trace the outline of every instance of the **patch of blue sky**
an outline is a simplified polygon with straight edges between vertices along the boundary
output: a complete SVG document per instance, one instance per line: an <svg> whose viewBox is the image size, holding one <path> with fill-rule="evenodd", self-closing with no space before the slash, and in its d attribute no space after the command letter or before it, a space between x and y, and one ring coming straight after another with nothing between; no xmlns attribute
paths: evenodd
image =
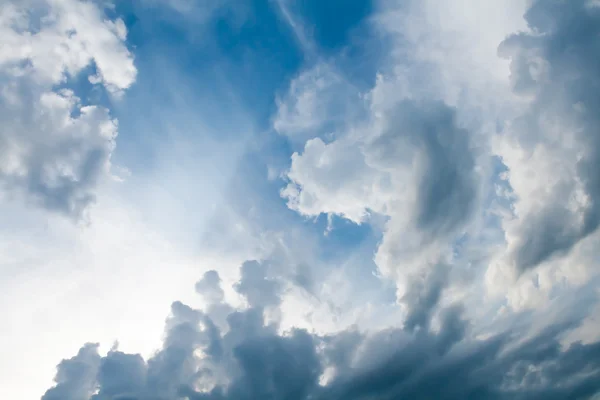
<svg viewBox="0 0 600 400"><path fill-rule="evenodd" d="M330 0L326 1L318 0L302 0L304 1L288 2L289 11L299 16L305 29L310 35L321 51L329 54L334 53L347 46L352 39L352 35L361 24L374 10L374 5L372 0Z"/></svg>
<svg viewBox="0 0 600 400"><path fill-rule="evenodd" d="M112 102L110 95L105 87L99 83L92 83L89 78L97 75L97 67L93 61L91 64L84 68L76 74L72 76L68 76L65 80L52 88L56 91L60 91L64 89L72 91L79 99L79 106L85 106L92 105L105 107L110 110ZM74 118L78 117L81 110L77 107L73 109L71 116Z"/></svg>
<svg viewBox="0 0 600 400"><path fill-rule="evenodd" d="M302 22L307 37L311 39L321 59L324 59L342 73L348 81L364 92L374 87L376 77L382 64L382 60L388 53L390 43L378 30L373 28L371 17L377 12L373 0L333 0L329 1L307 0L299 2L294 2L290 10L298 15L298 19Z"/></svg>

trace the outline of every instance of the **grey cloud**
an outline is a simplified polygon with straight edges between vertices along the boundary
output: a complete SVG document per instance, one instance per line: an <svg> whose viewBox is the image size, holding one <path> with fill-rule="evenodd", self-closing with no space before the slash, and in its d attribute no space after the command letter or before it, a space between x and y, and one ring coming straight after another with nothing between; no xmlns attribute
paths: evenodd
<svg viewBox="0 0 600 400"><path fill-rule="evenodd" d="M277 306L280 302L281 284L275 280L271 279L267 277L267 264L256 261L247 261L241 267L241 280L235 287L238 292L246 297L248 302L251 307L262 307Z"/></svg>
<svg viewBox="0 0 600 400"><path fill-rule="evenodd" d="M469 141L469 133L457 126L455 110L441 102L428 101L418 102L406 100L396 105L388 114L387 128L369 145L369 155L372 163L379 164L386 168L392 168L414 162L419 178L417 190L417 224L420 229L436 234L444 234L450 232L462 223L468 218L473 207L477 192L477 177L474 172L475 160Z"/></svg>
<svg viewBox="0 0 600 400"><path fill-rule="evenodd" d="M147 367L144 359L138 354L128 354L118 351L111 351L103 358L98 371L97 379L97 383L100 388L99 392L91 398L94 400L100 400L118 398L123 400L140 392L144 387L147 377Z"/></svg>
<svg viewBox="0 0 600 400"><path fill-rule="evenodd" d="M202 345L205 338L199 326L202 317L201 313L179 302L175 302L172 306L172 315L167 321L167 335L162 349L148 361L147 379L145 389L158 398L169 398L175 396L180 386L189 382L196 376L196 358L194 353L197 348Z"/></svg>
<svg viewBox="0 0 600 400"><path fill-rule="evenodd" d="M110 158L115 145L117 126L106 109L94 106L81 107L72 93L40 93L29 85L23 85L15 89L23 102L11 103L0 95L0 118L3 122L0 131L0 153L3 160L0 164L0 189L11 194L25 194L26 199L49 210L55 211L76 219L81 217L87 208L96 201L96 186L109 176ZM80 114L75 117L70 114L75 110Z"/></svg>
<svg viewBox="0 0 600 400"><path fill-rule="evenodd" d="M446 344L447 338L441 331L438 335L421 334L397 351L393 351L393 344L377 338L391 351L388 357L381 360L377 366L367 371L349 375L328 388L327 399L395 399L399 398L422 399L572 399L588 399L600 390L600 364L596 358L600 343L585 345L577 343L563 352L560 348L559 337L565 326L553 326L510 350L510 345L517 339L507 332L481 341L465 340L462 328L456 331L452 338L453 344L449 348Z"/></svg>
<svg viewBox="0 0 600 400"><path fill-rule="evenodd" d="M403 297L403 302L408 306L408 312L404 324L405 328L411 330L418 327L422 329L427 329L431 317L431 313L437 305L444 289L448 282L448 267L441 265L436 265L427 270L423 271L423 276L418 276L412 277L408 291Z"/></svg>
<svg viewBox="0 0 600 400"><path fill-rule="evenodd" d="M42 400L172 400L176 399L201 400L287 399L291 400L428 399L575 399L587 400L600 390L600 343L583 344L575 343L566 349L561 348L560 336L579 325L579 317L572 316L564 322L553 324L524 340L527 329L523 324L512 324L512 328L485 339L475 340L459 305L440 310L440 329L388 329L366 335L352 329L324 337L297 329L284 334L278 333L277 325L266 325L261 306L231 311L227 317L228 330L224 333L215 326L204 312L175 301L168 319L164 347L146 362L140 356L113 350L103 357L98 354L97 345L85 345L76 356L59 364L55 387L48 390ZM334 371L328 383L320 384L320 376L327 368ZM423 326L430 327L425 317Z"/></svg>
<svg viewBox="0 0 600 400"><path fill-rule="evenodd" d="M510 60L512 81L515 92L532 98L531 108L513 124L516 131L515 139L525 151L532 152L536 144L541 143L563 154L561 159L555 160L558 169L562 163L575 165L573 175L563 179L553 187L548 202L526 216L520 232L520 239L513 253L514 263L520 271L532 268L553 256L568 252L582 239L596 231L600 222L600 175L599 171L600 159L600 135L600 117L597 111L600 107L600 8L592 2L584 0L562 1L538 1L534 2L525 17L533 33L520 33L507 38L499 47L499 54ZM577 184L589 201L575 210L569 203L577 193ZM548 132L553 129L561 130L557 136Z"/></svg>
<svg viewBox="0 0 600 400"><path fill-rule="evenodd" d="M101 363L101 358L98 352L98 344L87 344L80 349L77 355L69 359L65 359L58 365L55 379L56 385L50 389L42 396L42 400L74 400L89 399L95 389L98 372L99 367Z"/></svg>
<svg viewBox="0 0 600 400"><path fill-rule="evenodd" d="M294 330L290 336L268 336L245 341L234 349L235 358L244 372L240 379L231 386L228 391L228 398L243 399L282 399L297 400L306 399L311 392L315 390L321 371L321 365L317 354L315 338L303 330Z"/></svg>
<svg viewBox="0 0 600 400"><path fill-rule="evenodd" d="M445 257L456 238L465 230L478 205L480 178L475 170L477 150L472 147L469 131L460 127L456 118L456 110L439 101L403 100L387 112L385 126L380 134L368 144L367 151L368 163L384 170L391 170L392 179L396 171L408 170L415 177L405 184L414 186L414 194L408 196L414 203L399 208L391 202L391 207L397 207L390 215L383 239L376 256L377 264L388 276L399 277L406 289L400 300L409 308L405 323L406 329L425 328L444 289L452 282L451 267L445 264ZM407 190L401 184L395 190Z"/></svg>
<svg viewBox="0 0 600 400"><path fill-rule="evenodd" d="M455 240L466 229L478 205L479 198L480 176L475 169L478 153L471 142L470 132L462 128L456 116L456 110L441 102L405 99L379 109L374 101L371 120L363 125L359 125L346 136L325 144L320 138L308 141L302 154L294 153L288 177L291 181L281 193L288 201L288 206L306 216L316 216L322 213L337 214L357 223L367 220L369 215L378 214L388 219L374 260L383 276L410 287L412 275L418 275L430 266L444 260Z"/></svg>
<svg viewBox="0 0 600 400"><path fill-rule="evenodd" d="M207 302L212 303L218 303L223 301L224 296L224 292L220 285L221 285L221 280L217 272L213 270L206 272L201 280L197 282L195 287L197 292L204 297Z"/></svg>

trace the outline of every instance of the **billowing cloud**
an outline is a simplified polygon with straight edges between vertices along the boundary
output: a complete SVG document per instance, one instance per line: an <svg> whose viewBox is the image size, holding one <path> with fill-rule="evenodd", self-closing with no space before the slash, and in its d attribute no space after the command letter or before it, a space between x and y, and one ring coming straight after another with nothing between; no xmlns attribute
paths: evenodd
<svg viewBox="0 0 600 400"><path fill-rule="evenodd" d="M247 300L250 307L261 307L277 306L280 302L281 285L276 280L267 278L267 266L257 261L248 261L241 266L241 280L235 287L238 293L242 294Z"/></svg>
<svg viewBox="0 0 600 400"><path fill-rule="evenodd" d="M369 221L370 215L380 215L389 219L383 228L384 236L374 258L382 274L398 283L400 297L404 297L412 279L424 279L427 268L448 263L453 243L466 228L479 200L478 185L480 177L475 169L476 154L470 142L469 132L458 125L455 110L439 101L413 100L408 98L382 107L372 104L372 118L366 123L353 129L345 135L329 143L317 138L308 141L302 153L293 154L291 167L287 175L290 182L282 192L282 196L287 199L289 207L306 216L317 216L322 213L339 215L359 224Z"/></svg>
<svg viewBox="0 0 600 400"><path fill-rule="evenodd" d="M565 255L579 242L597 230L600 219L598 204L598 133L600 120L594 110L600 105L599 88L600 8L588 1L581 0L570 2L536 1L525 15L531 31L510 36L499 46L499 55L510 60L511 81L514 92L529 101L526 111L509 125L496 144L497 151L508 168L506 179L513 191L509 194L514 198L514 218L505 222L509 250L508 263L520 273L533 268L555 256Z"/></svg>
<svg viewBox="0 0 600 400"><path fill-rule="evenodd" d="M290 208L308 217L334 213L357 223L370 223L370 215L382 215L388 219L374 259L383 275L398 282L400 299L407 292L413 278L421 282L428 269L455 264L455 258L464 256L484 271L492 260L487 276L488 288L497 293L507 292L510 306L540 303L564 277L569 283L581 284L591 268L590 250L598 224L594 175L596 116L590 110L596 106L597 34L598 5L588 1L569 3L515 1L504 4L458 1L442 6L433 2L381 2L382 12L374 19L392 43L392 51L374 88L365 97L367 110L333 137L308 139L303 150L293 154L287 177L290 183L281 191ZM315 91L308 86L302 91L294 86L289 95L299 100ZM458 252L458 247L481 250L476 258ZM478 270L458 273L480 277ZM461 12L456 21L446 16ZM322 103L335 96L319 96ZM455 279L455 272L448 274L448 281ZM319 124L307 117L313 127Z"/></svg>
<svg viewBox="0 0 600 400"><path fill-rule="evenodd" d="M459 307L449 307L439 312L437 328L416 331L392 329L371 333L348 330L334 335L320 336L296 329L283 333L278 331L276 325L265 323L261 307L233 310L227 315L228 328L221 331L202 310L196 310L176 301L168 320L164 347L146 362L138 355L126 354L114 349L105 356L99 355L97 345L86 344L76 356L59 364L55 387L48 390L42 399L144 400L189 399L382 399L404 397L420 399L433 397L443 399L471 398L486 399L587 399L600 389L600 344L575 342L565 349L561 347L560 336L578 326L580 319L571 315L562 317L536 330L529 324L517 324L484 338L475 338Z"/></svg>
<svg viewBox="0 0 600 400"><path fill-rule="evenodd" d="M101 358L98 353L98 345L92 344L87 344L80 349L77 355L69 359L62 361L57 368L56 382L56 386L46 392L42 398L44 400L59 400L57 399L72 400L90 398L95 389Z"/></svg>
<svg viewBox="0 0 600 400"><path fill-rule="evenodd" d="M50 210L57 211L73 218L79 218L95 199L97 185L110 176L110 159L117 133L117 123L105 107L88 103L77 95L77 87L68 89L71 79L87 73L89 83L101 85L114 96L118 96L134 82L136 74L132 56L125 45L126 29L122 19L108 20L99 6L88 1L47 1L8 1L0 4L0 34L3 43L0 53L0 80L2 84L0 95L0 190L3 197L20 196Z"/></svg>

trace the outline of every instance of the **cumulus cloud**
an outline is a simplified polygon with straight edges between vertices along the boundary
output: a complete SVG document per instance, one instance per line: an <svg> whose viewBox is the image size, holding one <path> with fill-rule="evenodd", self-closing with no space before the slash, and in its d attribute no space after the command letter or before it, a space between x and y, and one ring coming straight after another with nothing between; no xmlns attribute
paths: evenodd
<svg viewBox="0 0 600 400"><path fill-rule="evenodd" d="M43 399L121 400L200 399L382 399L403 397L452 399L461 398L500 399L585 399L600 390L600 343L575 343L564 349L559 340L562 334L578 326L580 319L570 315L535 331L530 324L515 324L483 339L476 339L459 306L440 311L438 329L425 329L415 332L396 328L370 333L350 329L334 335L320 336L297 329L281 333L275 325L264 322L262 307L231 310L227 317L228 327L220 331L203 310L194 309L175 301L168 321L163 348L145 362L139 355L122 353L115 348L102 357L96 345L86 344L76 356L59 363L55 386L47 391ZM324 382L325 371L329 371L328 380Z"/></svg>
<svg viewBox="0 0 600 400"><path fill-rule="evenodd" d="M42 396L42 400L74 400L90 398L94 392L98 373L101 362L101 358L98 353L98 344L87 344L81 348L76 356L62 361L57 368L57 374L55 378L56 386L50 389Z"/></svg>
<svg viewBox="0 0 600 400"><path fill-rule="evenodd" d="M95 199L97 184L110 176L110 157L115 145L117 123L105 107L83 102L74 90L65 88L73 77L86 72L91 83L101 85L114 96L118 96L134 82L136 74L132 56L125 45L126 28L122 20L108 20L96 4L90 2L49 0L45 1L8 1L0 4L0 33L3 45L0 51L0 79L2 86L0 93L0 121L0 189L3 197L21 196L41 206L78 219Z"/></svg>
<svg viewBox="0 0 600 400"><path fill-rule="evenodd" d="M197 292L204 297L207 302L211 304L215 303L219 303L223 301L224 297L224 292L221 286L221 279L217 271L210 270L203 275L202 279L197 282L195 287Z"/></svg>
<svg viewBox="0 0 600 400"><path fill-rule="evenodd" d="M370 119L328 144L319 138L308 140L302 153L295 153L287 176L289 183L281 192L289 207L306 216L317 216L323 213L339 215L358 224L368 222L371 215L381 215L388 219L383 230L383 238L375 255L375 260L382 274L398 283L399 297L408 301L407 292L412 280L428 276L427 269L449 262L453 243L465 230L479 201L478 184L480 177L475 169L476 152L471 144L469 131L458 125L455 110L440 101L404 99L380 106L373 101ZM411 293L419 296L414 288Z"/></svg>
<svg viewBox="0 0 600 400"><path fill-rule="evenodd" d="M530 101L526 111L511 123L496 144L497 151L508 168L506 179L512 189L514 218L505 221L509 253L507 263L521 273L555 257L566 254L578 243L596 231L600 220L598 208L597 137L600 121L595 111L600 103L599 91L598 58L600 23L600 10L582 0L571 2L536 1L525 15L531 31L510 36L499 46L499 55L510 60L511 81L514 92Z"/></svg>
<svg viewBox="0 0 600 400"><path fill-rule="evenodd" d="M389 54L381 58L380 73L373 88L359 96L362 100L353 104L348 120L335 124L335 135L318 135L321 124L328 125L338 115L327 108L346 96L349 86L343 78L329 79L325 68L310 67L300 78L311 76L312 80L297 79L279 105L275 127L281 115L289 115L293 105L312 98L313 112L297 113L306 141L303 147L292 155L290 167L285 177L289 181L281 193L290 208L309 218L324 214L341 216L358 224L371 223L384 234L374 257L380 272L397 283L399 299L407 304L417 304L405 296L411 286L427 287L418 283L430 275L428 271L445 265L450 271L441 286L447 286L457 280L479 278L496 252L505 253L505 228L498 223L509 210L512 200L494 192L494 183L500 181L505 185L504 175L499 176L498 153L494 137L508 125L507 121L522 112L526 100L514 97L509 84L510 61L497 56L497 47L508 34L527 27L522 16L528 7L525 1L493 2L482 3L468 0L456 0L442 5L434 1L390 1L378 2L380 12L370 20L384 41L390 41ZM333 84L310 85L305 82L321 82L313 76L318 73ZM425 296L412 289L417 298ZM387 221L382 228L380 215Z"/></svg>
<svg viewBox="0 0 600 400"><path fill-rule="evenodd" d="M520 1L479 3L468 0L457 0L440 6L436 1L402 2L380 1L381 13L373 19L391 42L391 49L374 88L364 96L364 110L329 138L310 137L302 150L294 153L286 176L289 182L281 193L290 208L308 217L334 213L359 224L371 222L371 215L382 215L388 219L374 259L383 275L397 281L400 298L433 267L453 265L459 245L471 251L478 246L481 254L472 260L467 253L465 262L476 261L483 272L492 261L487 273L488 290L508 295L509 305L518 307L540 303L564 277L569 283L580 284L591 274L592 260L588 255L595 242L598 223L594 174L597 118L591 110L596 107L598 7L591 2ZM309 86L293 86L288 95L298 101L317 92ZM316 111L301 120L314 126L331 118ZM333 96L318 96L319 111L326 109ZM279 104L281 112L288 112L291 101ZM452 281L456 274L450 273L447 281ZM470 276L482 275L474 269Z"/></svg>
<svg viewBox="0 0 600 400"><path fill-rule="evenodd" d="M281 285L276 280L267 278L267 266L257 261L247 261L241 267L241 279L235 288L237 292L245 296L250 306L262 308L272 306L277 306L280 302Z"/></svg>

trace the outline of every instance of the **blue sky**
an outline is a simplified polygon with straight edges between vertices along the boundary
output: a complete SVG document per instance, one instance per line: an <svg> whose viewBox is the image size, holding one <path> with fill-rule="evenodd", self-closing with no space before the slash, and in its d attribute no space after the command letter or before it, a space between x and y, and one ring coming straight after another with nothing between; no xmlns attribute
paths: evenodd
<svg viewBox="0 0 600 400"><path fill-rule="evenodd" d="M45 400L408 399L597 399L600 392L597 250L599 237L597 119L600 7L594 1L516 0L419 0L126 0L0 0L0 318L0 398Z"/></svg>

